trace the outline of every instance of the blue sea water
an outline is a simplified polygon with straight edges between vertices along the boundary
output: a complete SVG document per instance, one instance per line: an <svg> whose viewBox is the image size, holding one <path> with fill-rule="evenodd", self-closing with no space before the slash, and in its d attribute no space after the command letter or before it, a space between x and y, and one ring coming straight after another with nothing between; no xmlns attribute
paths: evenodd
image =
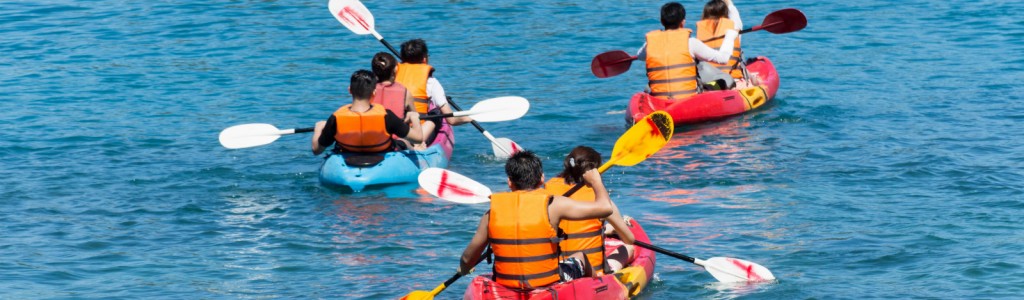
<svg viewBox="0 0 1024 300"><path fill-rule="evenodd" d="M95 298L395 298L417 289L427 291L451 276L485 206L448 204L408 187L396 194L348 194L319 185L316 171L322 159L309 153L309 135L291 135L265 146L231 151L218 145L217 134L226 127L246 123L270 123L282 128L310 127L346 101L347 76L385 48L369 36L354 35L331 17L324 1L8 1L0 4L0 235L0 299ZM1024 1L741 1L737 4L748 27L759 24L764 15L781 8L798 7L808 16L808 28L781 36L762 31L744 35L745 54L770 56L781 74L781 88L772 106L715 123L680 127L668 147L639 166L611 168L604 178L620 208L644 224L656 245L699 258L738 257L765 265L780 279L775 284L721 285L698 266L660 255L656 281L640 296L645 299L1020 298L1024 293L1024 124L1024 66ZM585 143L607 154L624 129L623 112L627 98L646 84L641 66L615 78L596 79L588 71L591 57L606 50L639 48L644 32L658 28L658 1L496 1L367 1L379 32L394 45L411 38L426 38L437 73L449 94L464 107L486 98L516 94L531 99L531 113L515 122L483 124L497 136L510 138L542 155L550 177L571 147ZM503 163L491 157L490 144L470 126L462 126L450 168L502 191ZM441 298L459 298L469 280L464 278L442 293ZM686 2L690 25L699 15L702 1Z"/></svg>

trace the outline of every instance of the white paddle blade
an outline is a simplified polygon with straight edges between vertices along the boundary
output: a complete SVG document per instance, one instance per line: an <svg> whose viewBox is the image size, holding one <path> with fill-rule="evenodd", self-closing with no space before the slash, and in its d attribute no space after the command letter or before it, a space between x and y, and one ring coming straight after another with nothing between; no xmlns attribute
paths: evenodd
<svg viewBox="0 0 1024 300"><path fill-rule="evenodd" d="M484 100L476 104L467 111L458 113L460 114L471 115L474 120L480 122L497 122L508 121L518 119L525 115L529 109L530 104L528 100L522 97L514 96L501 97Z"/></svg>
<svg viewBox="0 0 1024 300"><path fill-rule="evenodd" d="M422 171L418 177L418 181L421 187L429 193L441 199L448 201L465 204L472 204L490 202L489 196L493 193L489 188L469 178L460 174L440 168L429 168Z"/></svg>
<svg viewBox="0 0 1024 300"><path fill-rule="evenodd" d="M330 0L328 7L332 15L342 24L350 30L359 35L371 34L375 31L373 14L358 0Z"/></svg>
<svg viewBox="0 0 1024 300"><path fill-rule="evenodd" d="M282 133L279 129L272 125L268 124L244 124L230 127L222 131L219 135L219 140L222 146L229 149L235 149L252 147L264 145L272 143L280 137Z"/></svg>
<svg viewBox="0 0 1024 300"><path fill-rule="evenodd" d="M492 142L492 148L494 155L500 159L506 159L511 156L504 151L503 152L502 148L509 151L508 153L513 154L524 149L513 141L507 138L497 138L493 144Z"/></svg>
<svg viewBox="0 0 1024 300"><path fill-rule="evenodd" d="M758 264L744 260L724 257L714 257L706 261L702 261L702 264L708 272L720 282L751 282L770 281L775 280L774 275L766 268Z"/></svg>

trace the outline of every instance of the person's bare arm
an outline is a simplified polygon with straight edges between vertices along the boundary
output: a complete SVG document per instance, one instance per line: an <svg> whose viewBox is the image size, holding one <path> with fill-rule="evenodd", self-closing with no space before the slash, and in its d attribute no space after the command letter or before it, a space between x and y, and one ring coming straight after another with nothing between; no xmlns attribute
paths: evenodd
<svg viewBox="0 0 1024 300"><path fill-rule="evenodd" d="M622 216L616 205L615 206L614 202L611 203L613 212L606 220L613 228L618 236L620 240L627 244L631 245L635 242L635 238L633 234L628 225Z"/></svg>
<svg viewBox="0 0 1024 300"><path fill-rule="evenodd" d="M415 112L416 110L414 102L414 99L411 92L407 89L405 100L405 107L406 115L410 112ZM408 117L405 118L408 120Z"/></svg>
<svg viewBox="0 0 1024 300"><path fill-rule="evenodd" d="M459 274L465 275L471 272L475 265L474 263L478 261L483 251L486 247L488 243L488 234L489 212L482 215L476 232L470 242L465 249L461 257L460 265L458 270Z"/></svg>
<svg viewBox="0 0 1024 300"><path fill-rule="evenodd" d="M425 139L422 127L421 126L418 113L414 111L408 111L406 117L409 121L410 130L403 138L411 142L416 143L421 143Z"/></svg>
<svg viewBox="0 0 1024 300"><path fill-rule="evenodd" d="M314 133L312 139L312 151L314 155L318 155L322 153L326 148L319 144L319 139L322 133L324 126L325 128L326 121L320 121L315 124L314 129Z"/></svg>
<svg viewBox="0 0 1024 300"><path fill-rule="evenodd" d="M594 190L596 198L594 202L586 202L576 201L566 197L560 196L555 196L553 201L549 208L549 215L552 219L551 221L557 228L557 222L563 219L570 220L583 220L608 217L613 211L610 199L606 189L603 184L600 174L596 169L591 169L583 175L584 179Z"/></svg>
<svg viewBox="0 0 1024 300"><path fill-rule="evenodd" d="M446 120L450 125L454 126L466 123L473 121L469 116L463 116L459 117L447 117ZM450 104L443 106L440 108L441 114L446 114L453 113L453 111Z"/></svg>

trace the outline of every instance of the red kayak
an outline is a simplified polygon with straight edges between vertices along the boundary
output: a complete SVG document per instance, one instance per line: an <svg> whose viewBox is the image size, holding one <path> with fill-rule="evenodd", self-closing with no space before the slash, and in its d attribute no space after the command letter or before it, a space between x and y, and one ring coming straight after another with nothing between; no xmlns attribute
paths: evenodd
<svg viewBox="0 0 1024 300"><path fill-rule="evenodd" d="M539 300L544 299L628 299L640 293L653 277L655 262L655 253L645 248L637 247L629 265L616 273L597 277L577 279L569 282L555 284L549 287L526 292L507 288L491 280L491 274L478 275L470 284L464 295L464 299L501 299L505 300L518 299ZM649 242L649 238L639 224L634 220L630 220L629 224L637 241ZM610 237L605 242L606 253L610 252L623 243Z"/></svg>
<svg viewBox="0 0 1024 300"><path fill-rule="evenodd" d="M762 56L752 59L747 65L748 73L752 76L756 75L759 80L758 86L740 90L709 91L683 99L673 100L652 96L644 92L637 93L630 99L625 118L628 124L632 124L634 120L638 120L657 110L664 110L670 114L676 124L692 124L720 119L740 114L758 108L774 98L779 85L779 77L773 64L768 58Z"/></svg>

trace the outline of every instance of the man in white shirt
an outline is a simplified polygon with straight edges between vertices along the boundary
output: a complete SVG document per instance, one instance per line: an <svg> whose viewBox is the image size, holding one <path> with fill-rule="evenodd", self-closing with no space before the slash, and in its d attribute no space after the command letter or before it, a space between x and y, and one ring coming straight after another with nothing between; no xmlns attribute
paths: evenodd
<svg viewBox="0 0 1024 300"><path fill-rule="evenodd" d="M402 63L398 65L395 81L406 87L412 94L417 112L421 115L426 115L431 102L442 113L447 114L453 112L448 103L444 89L440 83L433 75L434 69L429 64L429 56L426 43L421 39L414 39L404 42L401 46ZM471 118L467 116L460 117L449 117L444 120L453 126L471 122ZM427 121L422 123L423 136L430 136L439 124ZM426 149L426 141L415 146L416 149Z"/></svg>
<svg viewBox="0 0 1024 300"><path fill-rule="evenodd" d="M729 62L734 46L734 42L738 35L738 31L728 29L720 49L713 49L691 35L691 31L685 28L685 8L677 2L670 2L661 7L661 22L665 29L649 32L646 37L646 42L638 52L638 59L646 61L650 87L652 96L678 99L689 97L697 92L696 61L701 60L723 64Z"/></svg>

